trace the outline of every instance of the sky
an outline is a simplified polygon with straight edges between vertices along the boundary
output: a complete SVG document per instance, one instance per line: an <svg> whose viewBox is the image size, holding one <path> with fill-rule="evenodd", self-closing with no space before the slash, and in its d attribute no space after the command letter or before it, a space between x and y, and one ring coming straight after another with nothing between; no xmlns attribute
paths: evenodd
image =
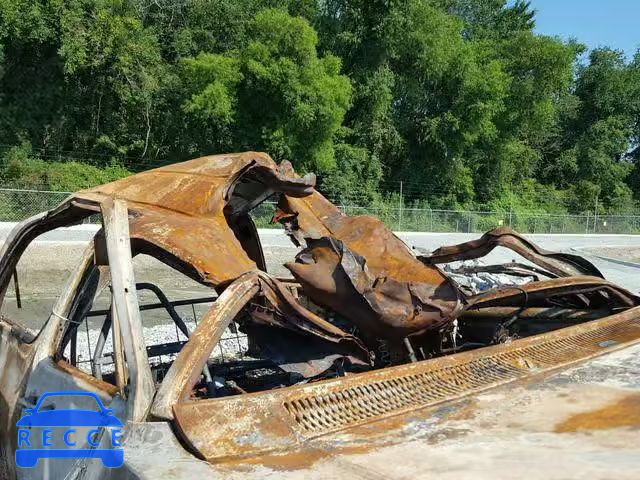
<svg viewBox="0 0 640 480"><path fill-rule="evenodd" d="M536 25L535 29L539 34L558 36L563 39L574 37L581 43L586 45L591 49L601 46L607 46L624 51L629 60L640 46L640 0L531 0L532 7L537 11L535 19Z"/></svg>

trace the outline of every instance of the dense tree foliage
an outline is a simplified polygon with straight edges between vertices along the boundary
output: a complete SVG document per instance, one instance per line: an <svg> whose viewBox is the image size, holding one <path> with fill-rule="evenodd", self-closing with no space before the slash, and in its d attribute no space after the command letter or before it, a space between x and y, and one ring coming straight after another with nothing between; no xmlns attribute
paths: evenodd
<svg viewBox="0 0 640 480"><path fill-rule="evenodd" d="M628 62L621 52L602 47L586 54L583 45L534 34L535 13L526 1L484 0L73 0L0 0L0 179L6 184L74 189L109 180L138 170L207 153L253 149L267 151L277 160L289 159L298 170L318 172L321 188L335 200L347 203L372 203L396 191L401 181L407 199L438 207L572 211L630 211L640 199L640 54Z"/></svg>

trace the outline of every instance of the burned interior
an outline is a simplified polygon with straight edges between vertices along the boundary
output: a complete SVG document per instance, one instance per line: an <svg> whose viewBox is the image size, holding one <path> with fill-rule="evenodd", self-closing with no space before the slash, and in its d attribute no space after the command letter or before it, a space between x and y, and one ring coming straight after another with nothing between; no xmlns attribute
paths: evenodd
<svg viewBox="0 0 640 480"><path fill-rule="evenodd" d="M345 216L316 190L314 175L298 176L287 161L277 166L266 154L251 153L211 156L161 168L75 194L68 202L74 212L59 215L59 222L96 213L97 206L115 199L126 202L132 255L149 255L211 290L210 296L191 299L191 305L206 305L196 329L189 326L175 308L190 301L173 302L153 283L139 282L136 289L151 292L157 301L139 308L165 310L179 333L174 342L146 346L159 398L215 398L299 385L443 356L499 344L606 317L640 304L638 297L607 281L593 264L579 256L544 251L508 228L500 227L471 242L440 248L433 252L413 252L377 218ZM116 373L105 366L115 354L104 346L123 339L108 338L113 319L111 307L93 304L98 293L109 289L109 263L104 257L104 238L100 231L93 242L95 250L74 300L57 357L76 366L76 340L90 317L100 321L100 333L91 348L91 372L96 378L117 385ZM268 199L278 202L272 221L281 224L299 253L286 264L290 278L279 278L268 273L260 239L250 211ZM498 247L509 249L525 260L493 265L475 261ZM239 342L237 355L218 356L214 348L228 334ZM475 279L488 275L500 276L500 283L481 286ZM196 365L196 374L179 373Z"/></svg>

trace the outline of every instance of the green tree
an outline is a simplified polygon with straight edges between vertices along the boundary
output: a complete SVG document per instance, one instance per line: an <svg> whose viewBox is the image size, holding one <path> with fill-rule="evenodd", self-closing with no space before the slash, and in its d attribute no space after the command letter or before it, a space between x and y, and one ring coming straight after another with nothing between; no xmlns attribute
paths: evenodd
<svg viewBox="0 0 640 480"><path fill-rule="evenodd" d="M0 80L1 97L0 134L4 143L17 143L26 139L36 146L55 151L78 150L102 155L107 154L147 156L154 142L155 115L161 108L160 94L166 71L155 34L141 24L130 4L116 0L95 1L85 0L41 0L33 2L0 2L0 41L6 44L6 62L11 66L11 75L4 75ZM27 11L27 23L20 16Z"/></svg>
<svg viewBox="0 0 640 480"><path fill-rule="evenodd" d="M5 183L43 183L53 188L75 188L112 177L114 165L124 164L133 171L213 152L253 149L269 151L277 160L290 159L300 171L317 171L322 190L345 203L397 203L397 186L404 181L406 202L430 206L591 211L597 196L599 208L619 211L634 208L640 200L640 53L628 62L622 53L605 47L594 50L582 62L583 45L535 34L535 10L524 0L265 0L0 0L0 167Z"/></svg>
<svg viewBox="0 0 640 480"><path fill-rule="evenodd" d="M592 124L577 142L577 155L580 178L598 186L601 201L606 207L615 208L629 204L632 193L626 182L627 178L631 171L632 165L622 160L629 147L629 139L631 135L631 129L626 119L621 116L611 116Z"/></svg>
<svg viewBox="0 0 640 480"><path fill-rule="evenodd" d="M580 102L573 122L567 130L566 134L575 140L579 179L591 182L599 187L601 202L608 208L619 209L630 205L631 190L629 185L633 186L633 180L637 174L633 171L633 165L629 160L633 155L632 150L637 138L637 118L640 111L637 96L640 91L640 79L634 63L627 64L622 53L606 48L593 50L589 56L589 62L578 69L574 94Z"/></svg>
<svg viewBox="0 0 640 480"><path fill-rule="evenodd" d="M535 11L531 9L531 1L517 0L511 4L505 0L438 0L438 4L447 12L456 16L463 20L465 37L476 39L486 39L507 38L522 31L531 31L534 26Z"/></svg>
<svg viewBox="0 0 640 480"><path fill-rule="evenodd" d="M185 78L190 96L184 105L185 112L195 115L205 122L213 122L218 130L229 127L233 146L242 149L264 149L278 159L289 159L302 170L328 171L335 166L334 139L350 103L351 87L348 78L340 74L340 60L333 55L317 56L317 34L305 19L291 16L283 10L266 10L257 14L248 29L248 42L242 48L219 55L204 54L192 59L185 60Z"/></svg>

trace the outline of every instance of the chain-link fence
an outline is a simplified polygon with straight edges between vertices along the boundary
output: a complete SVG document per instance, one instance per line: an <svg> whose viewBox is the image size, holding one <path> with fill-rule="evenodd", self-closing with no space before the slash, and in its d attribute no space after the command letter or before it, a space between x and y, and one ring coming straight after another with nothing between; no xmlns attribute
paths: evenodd
<svg viewBox="0 0 640 480"><path fill-rule="evenodd" d="M342 211L350 215L370 215L378 217L388 226L395 231L481 233L503 225L523 233L555 233L578 234L600 233L621 234L640 234L640 215L571 215L518 212L474 211L407 208L374 208L350 206L339 206Z"/></svg>
<svg viewBox="0 0 640 480"><path fill-rule="evenodd" d="M371 207L346 205L338 205L341 211L349 215L371 215L379 218L390 228L396 231L481 233L505 224L522 233L555 233L578 234L600 233L615 234L640 234L640 215L602 215L598 214L572 215L515 212L442 210L425 208L404 208L400 206ZM20 221L39 212L53 208L63 201L70 193L33 190L0 189L0 221L11 222ZM276 205L268 200L255 209L252 213L258 227L267 228L272 227L271 221Z"/></svg>
<svg viewBox="0 0 640 480"><path fill-rule="evenodd" d="M57 192L34 190L0 189L0 221L9 222L17 222L43 211L51 209L61 203L70 193L64 192Z"/></svg>

